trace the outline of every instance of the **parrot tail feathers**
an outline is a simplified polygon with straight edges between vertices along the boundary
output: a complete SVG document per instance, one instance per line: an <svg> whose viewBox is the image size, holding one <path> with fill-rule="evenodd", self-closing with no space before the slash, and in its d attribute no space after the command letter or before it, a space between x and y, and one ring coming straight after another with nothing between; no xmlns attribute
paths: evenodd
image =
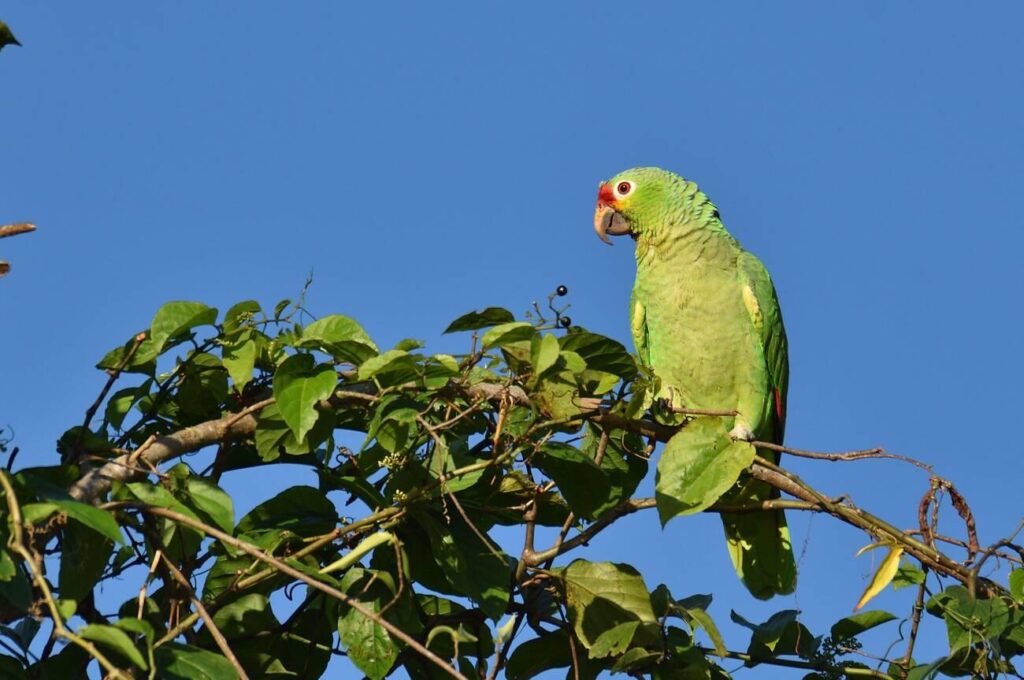
<svg viewBox="0 0 1024 680"><path fill-rule="evenodd" d="M783 510L769 512L725 513L721 515L726 535L729 553L738 576L751 593L759 599L768 599L776 595L790 594L795 590L797 574L789 530ZM727 495L729 502L749 502L777 497L778 491L767 485L751 478L741 480L740 485Z"/></svg>

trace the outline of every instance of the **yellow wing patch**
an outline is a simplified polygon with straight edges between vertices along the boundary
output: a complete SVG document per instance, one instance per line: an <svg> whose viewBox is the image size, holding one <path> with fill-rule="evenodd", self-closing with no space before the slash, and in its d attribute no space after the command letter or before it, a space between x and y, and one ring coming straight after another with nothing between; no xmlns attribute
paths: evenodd
<svg viewBox="0 0 1024 680"><path fill-rule="evenodd" d="M742 294L744 303L750 315L756 330L761 333L763 325L763 319L759 303L753 290L749 285L742 286Z"/></svg>

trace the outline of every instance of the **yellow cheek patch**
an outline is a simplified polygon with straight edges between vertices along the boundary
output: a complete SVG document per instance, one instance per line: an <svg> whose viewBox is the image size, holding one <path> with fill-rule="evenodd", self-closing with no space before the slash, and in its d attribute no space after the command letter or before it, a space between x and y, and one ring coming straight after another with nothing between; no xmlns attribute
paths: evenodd
<svg viewBox="0 0 1024 680"><path fill-rule="evenodd" d="M744 303L750 315L755 327L758 332L762 331L763 319L759 304L753 291L747 284L742 287L742 294Z"/></svg>

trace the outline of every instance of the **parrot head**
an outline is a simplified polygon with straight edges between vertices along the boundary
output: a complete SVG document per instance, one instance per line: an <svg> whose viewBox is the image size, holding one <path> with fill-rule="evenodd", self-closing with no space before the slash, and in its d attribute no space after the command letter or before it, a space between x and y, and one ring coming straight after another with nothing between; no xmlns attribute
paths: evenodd
<svg viewBox="0 0 1024 680"><path fill-rule="evenodd" d="M646 167L627 170L600 184L594 218L594 228L600 239L611 246L608 235L630 235L636 238L644 234L647 229L659 223L665 212L677 199L676 195L682 192L687 183L680 176L660 168Z"/></svg>

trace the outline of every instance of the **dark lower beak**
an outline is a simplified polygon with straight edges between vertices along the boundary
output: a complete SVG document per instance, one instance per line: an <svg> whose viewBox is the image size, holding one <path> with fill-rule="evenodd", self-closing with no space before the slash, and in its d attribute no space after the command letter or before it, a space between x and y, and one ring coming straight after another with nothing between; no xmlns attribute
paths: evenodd
<svg viewBox="0 0 1024 680"><path fill-rule="evenodd" d="M594 229L601 240L612 246L612 242L608 239L607 235L623 235L631 233L631 229L629 223L623 215L615 210L610 206L606 204L599 203L595 211L594 220Z"/></svg>

